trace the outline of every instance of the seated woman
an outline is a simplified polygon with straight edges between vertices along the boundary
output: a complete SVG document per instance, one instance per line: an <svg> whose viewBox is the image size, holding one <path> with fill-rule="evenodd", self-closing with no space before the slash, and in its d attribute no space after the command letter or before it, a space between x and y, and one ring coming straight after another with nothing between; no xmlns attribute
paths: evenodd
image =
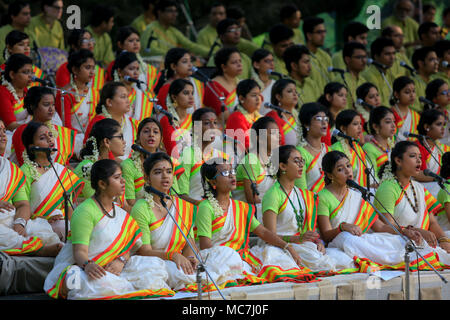
<svg viewBox="0 0 450 320"><path fill-rule="evenodd" d="M223 152L222 145L216 148L215 140L219 138L222 134L218 127L218 121L214 110L207 108L200 108L195 111L192 116L192 123L201 122L201 130L193 131L193 144L189 147L184 149L179 161L183 165L184 171L181 175L178 182L180 193L180 197L194 204L198 205L202 199L204 192L201 182L200 168L204 162L217 157L225 158L233 164L231 157ZM202 136L197 136L200 132Z"/></svg>
<svg viewBox="0 0 450 320"><path fill-rule="evenodd" d="M272 153L278 149L280 142L280 136L278 127L275 121L271 118L266 116L256 120L251 129L255 131L256 136L256 141L251 143L257 147L246 154L243 160L238 165L236 169L236 188L233 192L233 199L243 201L256 206L255 218L262 223L262 207L261 203L264 196L268 189L272 186L275 181L273 177L276 173L272 163ZM252 184L255 184L257 190L254 190Z"/></svg>
<svg viewBox="0 0 450 320"><path fill-rule="evenodd" d="M194 87L192 83L185 79L176 79L170 85L167 101L167 110L172 116L171 120L167 115L163 115L160 119L160 123L163 130L163 141L166 152L172 157L178 159L183 150L192 144L191 134L193 125L192 119L192 115L187 111L193 108L194 104Z"/></svg>
<svg viewBox="0 0 450 320"><path fill-rule="evenodd" d="M154 103L151 99L154 98L153 93L148 91L147 88L139 83L137 84L129 79L126 81L126 77L137 80L141 74L139 62L136 53L124 51L117 58L112 69L114 82L122 82L127 90L127 94L130 105L130 109L127 113L127 115L138 121L151 116L153 111Z"/></svg>
<svg viewBox="0 0 450 320"><path fill-rule="evenodd" d="M4 157L0 156L0 251L12 255L49 256L56 256L62 246L59 238L53 231L47 220L43 219L31 219L30 205L25 190L24 186L26 178L21 169ZM7 143L6 129L4 123L0 119L0 154L4 153Z"/></svg>
<svg viewBox="0 0 450 320"><path fill-rule="evenodd" d="M368 179L371 185L375 183L372 178L372 175L369 175L369 180L365 170L368 165L371 171L372 169L370 162L366 158L366 156L359 143L352 141L350 145L348 140L337 136L337 141L330 147L334 151L341 151L350 159L353 170L353 176L358 184L367 188ZM346 135L358 141L361 136L362 132L361 118L358 113L353 110L348 109L339 113L336 119L336 128Z"/></svg>
<svg viewBox="0 0 450 320"><path fill-rule="evenodd" d="M26 88L31 84L32 74L32 60L28 57L22 54L15 54L10 57L6 63L5 70L2 76L2 83L0 87L0 99L2 106L0 109L0 119L4 122L6 129L12 132L13 131L22 124L26 123L31 120L29 115L24 107L24 99L27 94L28 89Z"/></svg>
<svg viewBox="0 0 450 320"><path fill-rule="evenodd" d="M226 130L227 136L229 136L240 142L239 147L245 146L245 149L248 150L250 146L250 130L252 125L260 117L259 110L262 102L261 95L261 90L257 82L251 79L245 79L238 83L236 91L239 101L239 103L227 119L226 126Z"/></svg>
<svg viewBox="0 0 450 320"><path fill-rule="evenodd" d="M396 265L403 262L405 242L394 230L380 219L372 206L362 198L361 193L347 187L346 180L353 180L353 171L349 159L343 152L333 151L324 156L322 167L326 175L326 187L319 194L318 223L321 235L328 244L328 248L336 248L346 253L351 261L355 257L369 259L374 262L384 265ZM404 236L419 242L421 238L419 234L413 230L403 229Z"/></svg>
<svg viewBox="0 0 450 320"><path fill-rule="evenodd" d="M420 116L418 113L411 108L415 101L416 100L415 85L413 80L405 76L402 76L394 80L393 87L393 96L390 102L394 113L397 130L395 137L395 142L407 140L408 138L404 136L404 133L412 133L417 134L417 126L419 122Z"/></svg>
<svg viewBox="0 0 450 320"><path fill-rule="evenodd" d="M192 77L193 71L192 57L188 50L181 48L172 48L166 53L164 64L164 71L160 77L156 86L155 91L157 91L158 102L163 108L167 109L167 104L170 94L168 96L169 89L173 81L179 79L184 79L192 83L194 91L193 93L194 99L194 104L187 111L190 115L197 109L203 107L203 102L205 90L204 83L197 79Z"/></svg>
<svg viewBox="0 0 450 320"><path fill-rule="evenodd" d="M300 127L298 121L298 112L297 110L299 98L296 89L296 83L291 79L279 79L273 84L271 95L271 104L277 106L286 112L282 112L273 110L267 113L266 116L271 117L277 122L281 135L281 145L297 145L301 136L299 131Z"/></svg>
<svg viewBox="0 0 450 320"><path fill-rule="evenodd" d="M217 116L220 117L222 125L224 126L232 110L238 103L238 97L236 91L238 80L238 76L242 74L242 61L239 50L236 48L223 48L218 50L214 57L214 62L217 69L216 75L212 79L209 86L205 87L204 105L214 110Z"/></svg>
<svg viewBox="0 0 450 320"><path fill-rule="evenodd" d="M139 66L139 75L137 79L141 80L146 84L146 88L142 88L149 92L153 97L154 91L159 77L159 73L157 69L153 66L145 62L144 61L139 53L141 49L141 44L139 32L134 28L130 26L122 26L117 31L117 46L118 50L116 55L117 57L124 51L132 53L136 55ZM112 61L108 67L107 72L107 81L111 81L114 79L113 72L113 67L116 61Z"/></svg>
<svg viewBox="0 0 450 320"><path fill-rule="evenodd" d="M323 156L331 149L322 140L327 134L329 126L329 118L325 107L318 103L306 103L300 108L299 118L301 126L301 130L303 134L302 139L302 143L297 148L305 162L305 172L303 173L301 178L296 180L295 185L301 189L306 189L316 193L322 190L325 185L324 178L324 174L321 167Z"/></svg>
<svg viewBox="0 0 450 320"><path fill-rule="evenodd" d="M440 141L440 142L450 146L450 133L448 121L449 117L449 114L447 109L450 103L450 92L448 83L442 79L438 78L428 83L426 90L426 99L434 103L435 106L424 105L424 110L434 108L440 111L444 114L446 121L445 132L444 136Z"/></svg>
<svg viewBox="0 0 450 320"><path fill-rule="evenodd" d="M31 52L30 45L30 40L29 36L25 33L17 30L14 30L6 35L5 42L6 47L4 53L5 62L7 61L11 55L18 54L23 54L29 57ZM39 79L44 79L45 76L43 71L40 68L33 64L32 69L32 75ZM39 86L41 84L38 82L32 82L29 87L35 86ZM6 64L2 64L0 68L3 72L5 70Z"/></svg>
<svg viewBox="0 0 450 320"><path fill-rule="evenodd" d="M383 106L374 108L370 113L370 117L368 123L370 138L369 142L365 143L363 147L370 159L370 163L374 164L375 168L375 173L376 183L379 183L378 174L381 167L389 160L391 151L394 145L393 138L396 132L396 128L394 114L392 110Z"/></svg>
<svg viewBox="0 0 450 320"><path fill-rule="evenodd" d="M439 185L430 177L424 175L423 170L427 169L437 174L440 173L442 161L442 157L444 153L450 151L450 146L441 143L440 140L444 137L444 133L447 121L444 114L436 109L429 109L422 112L420 118L417 130L419 134L425 137L425 139L418 139L415 141L420 150L422 162L419 174L415 175L414 177L417 181L422 182L425 188L436 198L440 189Z"/></svg>
<svg viewBox="0 0 450 320"><path fill-rule="evenodd" d="M412 179L412 177L418 174L421 166L420 151L416 144L410 141L403 141L396 144L392 151L390 166L387 166L385 176L376 193L377 200L375 204L379 211L387 215L387 218L393 223L396 221L403 231L408 230L418 231L425 241L423 241L424 250L428 252L432 251L438 253L440 261L446 265L450 265L450 245L449 240L435 218L435 216L442 208L438 202L422 184Z"/></svg>
<svg viewBox="0 0 450 320"><path fill-rule="evenodd" d="M133 151L129 159L124 160L121 164L123 176L125 180L125 198L130 207L132 207L138 199L144 198L145 194L144 186L145 182L144 180L143 165L144 161L148 155L161 151L162 139L162 129L160 123L156 120L152 118L146 118L140 122L137 132L136 144L144 150L141 152L133 150ZM175 178L173 181L172 190L175 194L179 192L178 181L179 177L184 171L182 166L176 159L172 158L171 159L174 166L173 170Z"/></svg>
<svg viewBox="0 0 450 320"><path fill-rule="evenodd" d="M166 283L168 275L162 260L155 257L143 257L136 254L142 245L142 233L137 223L129 214L114 203L113 199L121 196L124 191L124 183L119 164L111 159L102 159L93 165L91 173L91 183L95 192L94 196L86 200L75 209L71 223L71 237L59 254L52 269L45 280L44 287L45 292L52 298L81 299L116 299L147 298L157 296L169 296L174 294ZM78 277L77 287L71 282L74 276Z"/></svg>
<svg viewBox="0 0 450 320"><path fill-rule="evenodd" d="M70 203L74 203L82 189L84 184L74 173L62 165L56 162L50 163L51 158L53 151L49 152L45 150L37 150L33 147L54 149L57 146L50 130L45 124L37 122L31 121L26 127L22 134L22 140L25 150L23 153L24 164L20 167L26 176L25 191L28 199L30 203L32 219L39 218L47 219L53 230L61 239L65 238L65 215L70 220L72 213L72 207ZM69 207L65 207L62 184L69 197ZM53 167L54 167L58 176L56 176Z"/></svg>
<svg viewBox="0 0 450 320"><path fill-rule="evenodd" d="M450 188L448 182L449 177L450 179L450 152L446 152L442 157L442 165L440 173L440 176L448 181L445 185L446 189L442 189L438 192L437 199L443 208L438 215L437 220L439 224L445 233L447 237L450 237L450 194L449 196Z"/></svg>
<svg viewBox="0 0 450 320"><path fill-rule="evenodd" d="M271 102L271 94L272 88L275 82L270 76L269 71L274 71L275 68L273 54L268 50L260 48L255 51L252 56L252 79L257 82L261 89L262 99L264 103ZM266 107L263 104L258 112L263 116L272 110Z"/></svg>
<svg viewBox="0 0 450 320"><path fill-rule="evenodd" d="M215 272L228 276L230 271L234 271L236 277L244 278L245 273L249 274L267 276L261 268L263 267L261 260L254 255L248 245L248 241L251 231L267 244L285 251L293 265L291 268L299 268L301 260L293 247L263 226L254 216L255 207L244 202L230 198L230 192L236 188L235 172L231 165L221 158L216 158L202 165L201 169L206 199L200 203L196 220L197 232L202 256L209 256L215 266ZM301 279L302 275L299 271L296 275ZM233 253L225 248L234 249Z"/></svg>
<svg viewBox="0 0 450 320"><path fill-rule="evenodd" d="M117 158L118 161L122 161L129 157L131 153L131 147L136 138L136 133L138 125L138 121L127 115L130 109L130 103L128 99L128 94L126 86L120 82L108 82L102 89L100 95L100 100L95 109L96 115L90 122L86 130L84 143L86 143L87 138L90 136L90 132L94 124L102 119L109 118L116 120L122 126L122 137L126 144L124 155ZM110 154L110 158L114 157Z"/></svg>
<svg viewBox="0 0 450 320"><path fill-rule="evenodd" d="M357 99L361 99L364 102L372 106L377 107L381 106L381 101L379 93L377 88L373 83L367 82L361 85L357 88L356 93ZM359 103L355 103L356 111L361 115L363 123L368 123L370 118L370 114L371 110L366 106L360 105Z"/></svg>
<svg viewBox="0 0 450 320"><path fill-rule="evenodd" d="M334 271L341 268L337 261L326 254L324 246L316 229L316 224L318 209L318 198L312 191L298 189L294 184L296 179L300 178L303 172L304 161L299 151L292 144L279 147L279 162L277 174L277 182L268 190L263 199L263 216L264 226L269 230L278 235L278 237L292 246L293 251L300 256L300 264L314 271ZM281 251L270 246L264 246L261 250L263 265L279 265L284 271L295 267L290 256Z"/></svg>
<svg viewBox="0 0 450 320"><path fill-rule="evenodd" d="M90 136L80 153L80 158L83 160L75 167L74 172L85 184L79 198L79 203L91 197L95 192L95 191L90 184L91 168L94 163L100 160L109 159L110 153L116 158L124 155L125 147L125 142L120 138L122 135L122 131L119 123L113 119L105 118L95 123L90 133ZM119 200L118 203L122 203Z"/></svg>
<svg viewBox="0 0 450 320"><path fill-rule="evenodd" d="M170 196L170 200L165 200L166 209L158 195L146 193L145 198L137 201L132 210L131 214L138 224L142 232L142 241L143 245L139 253L143 255L158 257L166 262L165 269L169 275L167 282L173 290L182 289L196 281L195 272L198 262L191 248L174 222L175 219L194 249L197 251L192 230L197 210L196 206L178 197ZM153 188L162 193L168 195L173 181L173 165L169 156L161 151L153 154L144 161L144 174L146 183Z"/></svg>
<svg viewBox="0 0 450 320"><path fill-rule="evenodd" d="M56 109L64 122L64 126L77 131L77 140L81 140L79 147L81 147L85 132L88 125L95 115L95 108L99 101L100 97L99 91L93 86L89 84L92 80L95 74L95 61L92 52L86 49L72 52L69 57L67 67L70 72L70 80L68 84L62 88L68 92L64 94L64 109L61 108L62 102L61 90L56 93ZM75 154L79 154L80 149L77 149Z"/></svg>
<svg viewBox="0 0 450 320"><path fill-rule="evenodd" d="M32 121L40 123L44 125L49 129L54 140L57 151L52 154L52 160L62 165L66 165L73 156L76 147L75 143L76 131L56 124L54 123L55 115L57 115L55 107L55 98L52 89L44 87L33 87L28 90L28 93L24 100L24 106L28 113L28 114L32 116ZM23 154L25 147L23 144L22 136L27 124L21 124L15 131L12 138L14 150L19 166L24 163ZM79 145L81 145L81 140L78 140Z"/></svg>
<svg viewBox="0 0 450 320"><path fill-rule="evenodd" d="M85 29L81 28L82 29L75 29L71 31L67 40L69 49L69 57L73 52L85 49L93 52L95 45L95 40L89 31ZM64 62L57 70L55 78L55 82L58 87L62 88L70 84L70 70L68 67L68 62ZM105 83L105 70L97 64L95 64L94 76L90 81L89 86L94 88L99 92Z"/></svg>

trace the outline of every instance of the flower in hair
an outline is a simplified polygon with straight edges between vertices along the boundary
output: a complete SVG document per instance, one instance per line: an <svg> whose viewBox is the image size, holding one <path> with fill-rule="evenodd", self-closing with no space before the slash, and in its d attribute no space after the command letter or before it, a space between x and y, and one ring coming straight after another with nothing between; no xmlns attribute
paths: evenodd
<svg viewBox="0 0 450 320"><path fill-rule="evenodd" d="M25 165L26 163L29 167L31 172L31 177L33 181L38 180L41 175L38 171L37 169L38 167L37 163L33 161L31 161L26 150L24 150L23 154L22 152L22 157Z"/></svg>

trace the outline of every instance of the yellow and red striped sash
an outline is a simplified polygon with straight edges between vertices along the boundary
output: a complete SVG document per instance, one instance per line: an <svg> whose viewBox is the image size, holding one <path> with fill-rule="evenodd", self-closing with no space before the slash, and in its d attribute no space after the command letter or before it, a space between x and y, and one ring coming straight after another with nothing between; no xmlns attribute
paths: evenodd
<svg viewBox="0 0 450 320"><path fill-rule="evenodd" d="M171 158L173 165L173 173L177 180L178 179L179 179L181 175L185 172L185 170L182 164L175 158L171 157Z"/></svg>
<svg viewBox="0 0 450 320"><path fill-rule="evenodd" d="M195 106L196 109L204 107L203 106L203 101L205 89L205 86L203 82L197 79L193 78L190 79L193 79L193 82L196 88L196 90L200 99L201 105Z"/></svg>
<svg viewBox="0 0 450 320"><path fill-rule="evenodd" d="M411 113L411 126L410 126L412 134L413 133L417 133L417 126L419 122L420 118L420 115L415 111L411 109L409 110ZM407 115L406 116L400 119L397 123L396 134L395 132L394 138L400 135L401 134L400 130L403 126L406 119ZM414 138L410 138L407 140L411 140Z"/></svg>
<svg viewBox="0 0 450 320"><path fill-rule="evenodd" d="M287 120L289 121L286 121L282 118L281 118L284 123L282 129L285 135L286 134L290 132L290 131L294 130L294 129L296 125L296 121L294 117L292 116Z"/></svg>
<svg viewBox="0 0 450 320"><path fill-rule="evenodd" d="M358 171L358 175L356 178L357 183L362 186L365 187L367 186L367 182L365 170L366 160L365 154L362 149L360 145L358 143L352 142L355 149L356 149L356 153L351 147L352 160L351 158L351 164L354 169L356 165L357 165L359 169ZM361 158L362 160L359 159Z"/></svg>
<svg viewBox="0 0 450 320"><path fill-rule="evenodd" d="M105 266L116 258L125 254L133 247L136 242L142 235L142 233L136 221L127 213L122 225L120 231L114 240L103 252L91 259L101 266ZM102 219L106 219L104 216Z"/></svg>
<svg viewBox="0 0 450 320"><path fill-rule="evenodd" d="M379 168L388 161L389 161L389 158L387 154L383 152L378 158L377 156L376 163L377 167Z"/></svg>
<svg viewBox="0 0 450 320"><path fill-rule="evenodd" d="M367 232L372 226L374 222L378 219L378 215L377 214L373 208L368 202L363 199L362 198L360 208L357 216L354 222L352 223L360 227L363 233Z"/></svg>
<svg viewBox="0 0 450 320"><path fill-rule="evenodd" d="M105 70L99 66L97 64L95 67L95 74L93 79L92 80L92 87L98 91L100 91L103 87L105 83ZM95 105L94 108L95 110Z"/></svg>
<svg viewBox="0 0 450 320"><path fill-rule="evenodd" d="M25 255L27 254L36 252L42 248L43 244L42 240L38 237L32 237L22 243L22 247L15 248L4 250L1 251L5 253L6 253L11 256Z"/></svg>
<svg viewBox="0 0 450 320"><path fill-rule="evenodd" d="M140 191L143 186L144 186L145 182L144 178L145 177L141 176L135 179L134 180L134 185L136 192Z"/></svg>
<svg viewBox="0 0 450 320"><path fill-rule="evenodd" d="M322 169L321 171L320 169L321 175L311 187L310 190L316 194L322 190L325 186L325 182L324 177L325 175ZM320 151L314 158L306 170L306 173L309 173L317 165L322 153ZM328 153L330 148L326 145L324 145L326 152L327 153Z"/></svg>
<svg viewBox="0 0 450 320"><path fill-rule="evenodd" d="M35 77L39 79L43 79L44 78L44 74L42 70L38 67L34 65L32 67L32 71ZM40 86L41 84L38 82L32 82L28 87L28 88L36 86Z"/></svg>
<svg viewBox="0 0 450 320"><path fill-rule="evenodd" d="M13 111L16 116L21 113L25 111L24 106L24 98L23 98L19 100L21 101L16 102L13 106Z"/></svg>
<svg viewBox="0 0 450 320"><path fill-rule="evenodd" d="M90 94L87 95L91 97L91 100L87 102L90 105L88 117L89 123L95 116L95 109L100 100L100 96L99 91L94 87L92 87L88 90L90 90ZM86 98L87 97L83 97L79 102L72 105L71 113L73 114L77 112L82 104Z"/></svg>
<svg viewBox="0 0 450 320"><path fill-rule="evenodd" d="M64 192L60 185L59 181L56 180L54 185L46 197L34 211L32 214L32 219L39 217L45 218L49 218L51 213L56 209L60 209L64 216L65 214L65 208L63 208L64 201L63 192ZM73 194L73 202L77 198L79 194L82 190L84 185L83 181L71 171L64 167L59 175L59 177L63 185L68 194Z"/></svg>
<svg viewBox="0 0 450 320"><path fill-rule="evenodd" d="M349 195L349 191L348 189L344 197L337 207L330 213L330 220L334 219L338 213L341 209L345 202L348 195Z"/></svg>
<svg viewBox="0 0 450 320"><path fill-rule="evenodd" d="M189 236L195 217L197 213L197 207L191 203L177 197L173 197L173 206L174 204L176 209L175 215L175 219L185 235ZM181 253L186 243L186 241L180 232L175 224L174 224L171 238L168 246L167 253L177 252ZM171 219L170 217L166 216L166 220L167 218Z"/></svg>
<svg viewBox="0 0 450 320"><path fill-rule="evenodd" d="M235 106L237 94L236 89L233 90L233 91L229 93L229 94L224 101L225 105L229 111Z"/></svg>
<svg viewBox="0 0 450 320"><path fill-rule="evenodd" d="M186 131L190 131L192 127L192 114L188 114L185 119L180 125L179 128L175 129L174 136L175 140L178 141L179 141Z"/></svg>
<svg viewBox="0 0 450 320"><path fill-rule="evenodd" d="M153 93L157 82L158 76L157 78L158 71L155 67L151 65L146 63L146 69L147 67L146 74L146 82L148 86L148 89Z"/></svg>
<svg viewBox="0 0 450 320"><path fill-rule="evenodd" d="M57 132L56 142L58 146L57 148L58 150L57 154L55 158L55 162L64 165L70 160L73 155L74 151L75 135L75 131L66 127L55 125L54 126Z"/></svg>
<svg viewBox="0 0 450 320"><path fill-rule="evenodd" d="M432 152L437 148L439 148L439 150L442 150L443 153L449 152L450 150L450 146L443 144L442 144L437 141L435 142L437 146L434 146ZM438 169L436 173L439 174L440 174L442 161L442 155L440 151L436 155L437 157L436 161L437 160L439 164ZM427 159L426 160L427 166L430 162L431 161L435 161L432 155L430 154L429 154Z"/></svg>
<svg viewBox="0 0 450 320"><path fill-rule="evenodd" d="M10 178L6 190L5 194L1 197L0 196L0 201L10 201L17 193L21 187L25 184L26 178L26 177L21 169L15 164L9 161L8 161L10 168Z"/></svg>

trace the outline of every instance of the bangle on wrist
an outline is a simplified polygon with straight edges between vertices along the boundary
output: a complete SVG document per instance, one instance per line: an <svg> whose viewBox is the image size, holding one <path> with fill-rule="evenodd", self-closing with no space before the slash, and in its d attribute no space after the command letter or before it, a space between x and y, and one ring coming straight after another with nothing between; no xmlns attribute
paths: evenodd
<svg viewBox="0 0 450 320"><path fill-rule="evenodd" d="M344 230L343 231L342 227L344 223L345 222L341 222L338 227L340 232L343 232Z"/></svg>
<svg viewBox="0 0 450 320"><path fill-rule="evenodd" d="M87 260L84 262L83 263L81 268L84 270L85 270L85 269L89 263L95 262L91 260Z"/></svg>
<svg viewBox="0 0 450 320"><path fill-rule="evenodd" d="M125 266L128 260L123 257L124 256L119 256L117 259L121 261L123 264Z"/></svg>
<svg viewBox="0 0 450 320"><path fill-rule="evenodd" d="M285 251L287 251L288 248L292 246L291 245L290 243L286 243L286 244L283 249Z"/></svg>
<svg viewBox="0 0 450 320"><path fill-rule="evenodd" d="M21 218L17 218L15 219L13 224L16 225L20 225L25 228L27 223L27 221L25 219Z"/></svg>
<svg viewBox="0 0 450 320"><path fill-rule="evenodd" d="M167 260L172 260L174 255L176 252L174 251L170 252L167 252L167 256L166 254L167 257Z"/></svg>
<svg viewBox="0 0 450 320"><path fill-rule="evenodd" d="M443 242L447 242L450 243L450 239L444 236L444 237L439 238L438 241L439 243Z"/></svg>

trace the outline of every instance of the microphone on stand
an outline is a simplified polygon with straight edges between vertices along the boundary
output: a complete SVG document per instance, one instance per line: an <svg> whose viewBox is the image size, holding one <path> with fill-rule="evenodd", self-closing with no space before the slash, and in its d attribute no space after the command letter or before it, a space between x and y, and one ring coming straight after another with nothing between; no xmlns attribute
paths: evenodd
<svg viewBox="0 0 450 320"><path fill-rule="evenodd" d="M144 148L137 144L133 144L131 147L134 151L139 152L143 154L145 155L143 156L150 156L151 154L150 152L144 149Z"/></svg>
<svg viewBox="0 0 450 320"><path fill-rule="evenodd" d="M347 186L348 186L361 192L363 195L370 194L370 191L357 183L353 180L349 179L346 182Z"/></svg>
<svg viewBox="0 0 450 320"><path fill-rule="evenodd" d="M351 142L355 142L358 143L358 140L341 132L340 130L336 129L332 131L332 136L339 137L346 139L351 143Z"/></svg>
<svg viewBox="0 0 450 320"><path fill-rule="evenodd" d="M205 77L206 82L210 82L211 80L210 78L196 67L194 66L192 66L191 70L193 74L197 73L203 77L204 79Z"/></svg>
<svg viewBox="0 0 450 320"><path fill-rule="evenodd" d="M447 183L446 179L445 179L437 174L428 169L424 169L423 172L425 176L428 176L432 178L437 182L440 184Z"/></svg>
<svg viewBox="0 0 450 320"><path fill-rule="evenodd" d="M279 107L272 104L268 102L266 102L265 104L264 102L264 107L272 109L281 113L286 113L292 115L292 113Z"/></svg>
<svg viewBox="0 0 450 320"><path fill-rule="evenodd" d="M283 77L285 76L280 73L276 72L271 69L268 69L267 72L268 75L271 75L279 77L280 79L283 78L285 78Z"/></svg>
<svg viewBox="0 0 450 320"><path fill-rule="evenodd" d="M51 84L49 80L41 79L33 75L31 81L33 82L37 82L43 85L44 86L50 86Z"/></svg>
<svg viewBox="0 0 450 320"><path fill-rule="evenodd" d="M424 104L430 105L433 108L437 108L438 106L436 104L429 100L424 97L420 96L419 99L420 102Z"/></svg>
<svg viewBox="0 0 450 320"><path fill-rule="evenodd" d="M416 73L416 70L412 67L406 64L406 62L402 61L400 61L400 66L401 66L409 70L412 74Z"/></svg>
<svg viewBox="0 0 450 320"><path fill-rule="evenodd" d="M336 72L342 74L346 73L345 72L345 70L337 68L335 68L331 66L330 66L327 68L328 72Z"/></svg>
<svg viewBox="0 0 450 320"><path fill-rule="evenodd" d="M363 100L359 98L358 98L356 102L356 104L369 108L371 110L376 108L376 107L368 103L367 103Z"/></svg>
<svg viewBox="0 0 450 320"><path fill-rule="evenodd" d="M387 69L388 67L385 65L374 60L370 58L366 60L368 61L367 62L368 64L372 64L378 67L383 69Z"/></svg>
<svg viewBox="0 0 450 320"><path fill-rule="evenodd" d="M160 197L162 199L166 199L171 200L171 197L164 193L160 191L159 191L154 188L150 186L145 186L144 188L147 193L151 193L156 195Z"/></svg>
<svg viewBox="0 0 450 320"><path fill-rule="evenodd" d="M160 113L162 113L168 117L170 121L174 119L174 117L170 112L166 110L161 106L159 104L155 104L155 109Z"/></svg>
<svg viewBox="0 0 450 320"><path fill-rule="evenodd" d="M145 82L138 79L136 79L126 75L125 77L124 75L124 80L126 81L135 83L139 85L142 84L146 84Z"/></svg>
<svg viewBox="0 0 450 320"><path fill-rule="evenodd" d="M30 151L34 153L37 152L43 152L50 156L51 152L55 152L59 151L55 148L45 148L36 146L32 146L31 148L30 146Z"/></svg>
<svg viewBox="0 0 450 320"><path fill-rule="evenodd" d="M429 137L418 134L410 133L412 132L405 132L407 131L403 132L403 136L407 138L415 138L423 141L423 140L427 139L431 139Z"/></svg>
<svg viewBox="0 0 450 320"><path fill-rule="evenodd" d="M448 68L449 67L449 63L446 61L442 61L441 66L445 68Z"/></svg>

